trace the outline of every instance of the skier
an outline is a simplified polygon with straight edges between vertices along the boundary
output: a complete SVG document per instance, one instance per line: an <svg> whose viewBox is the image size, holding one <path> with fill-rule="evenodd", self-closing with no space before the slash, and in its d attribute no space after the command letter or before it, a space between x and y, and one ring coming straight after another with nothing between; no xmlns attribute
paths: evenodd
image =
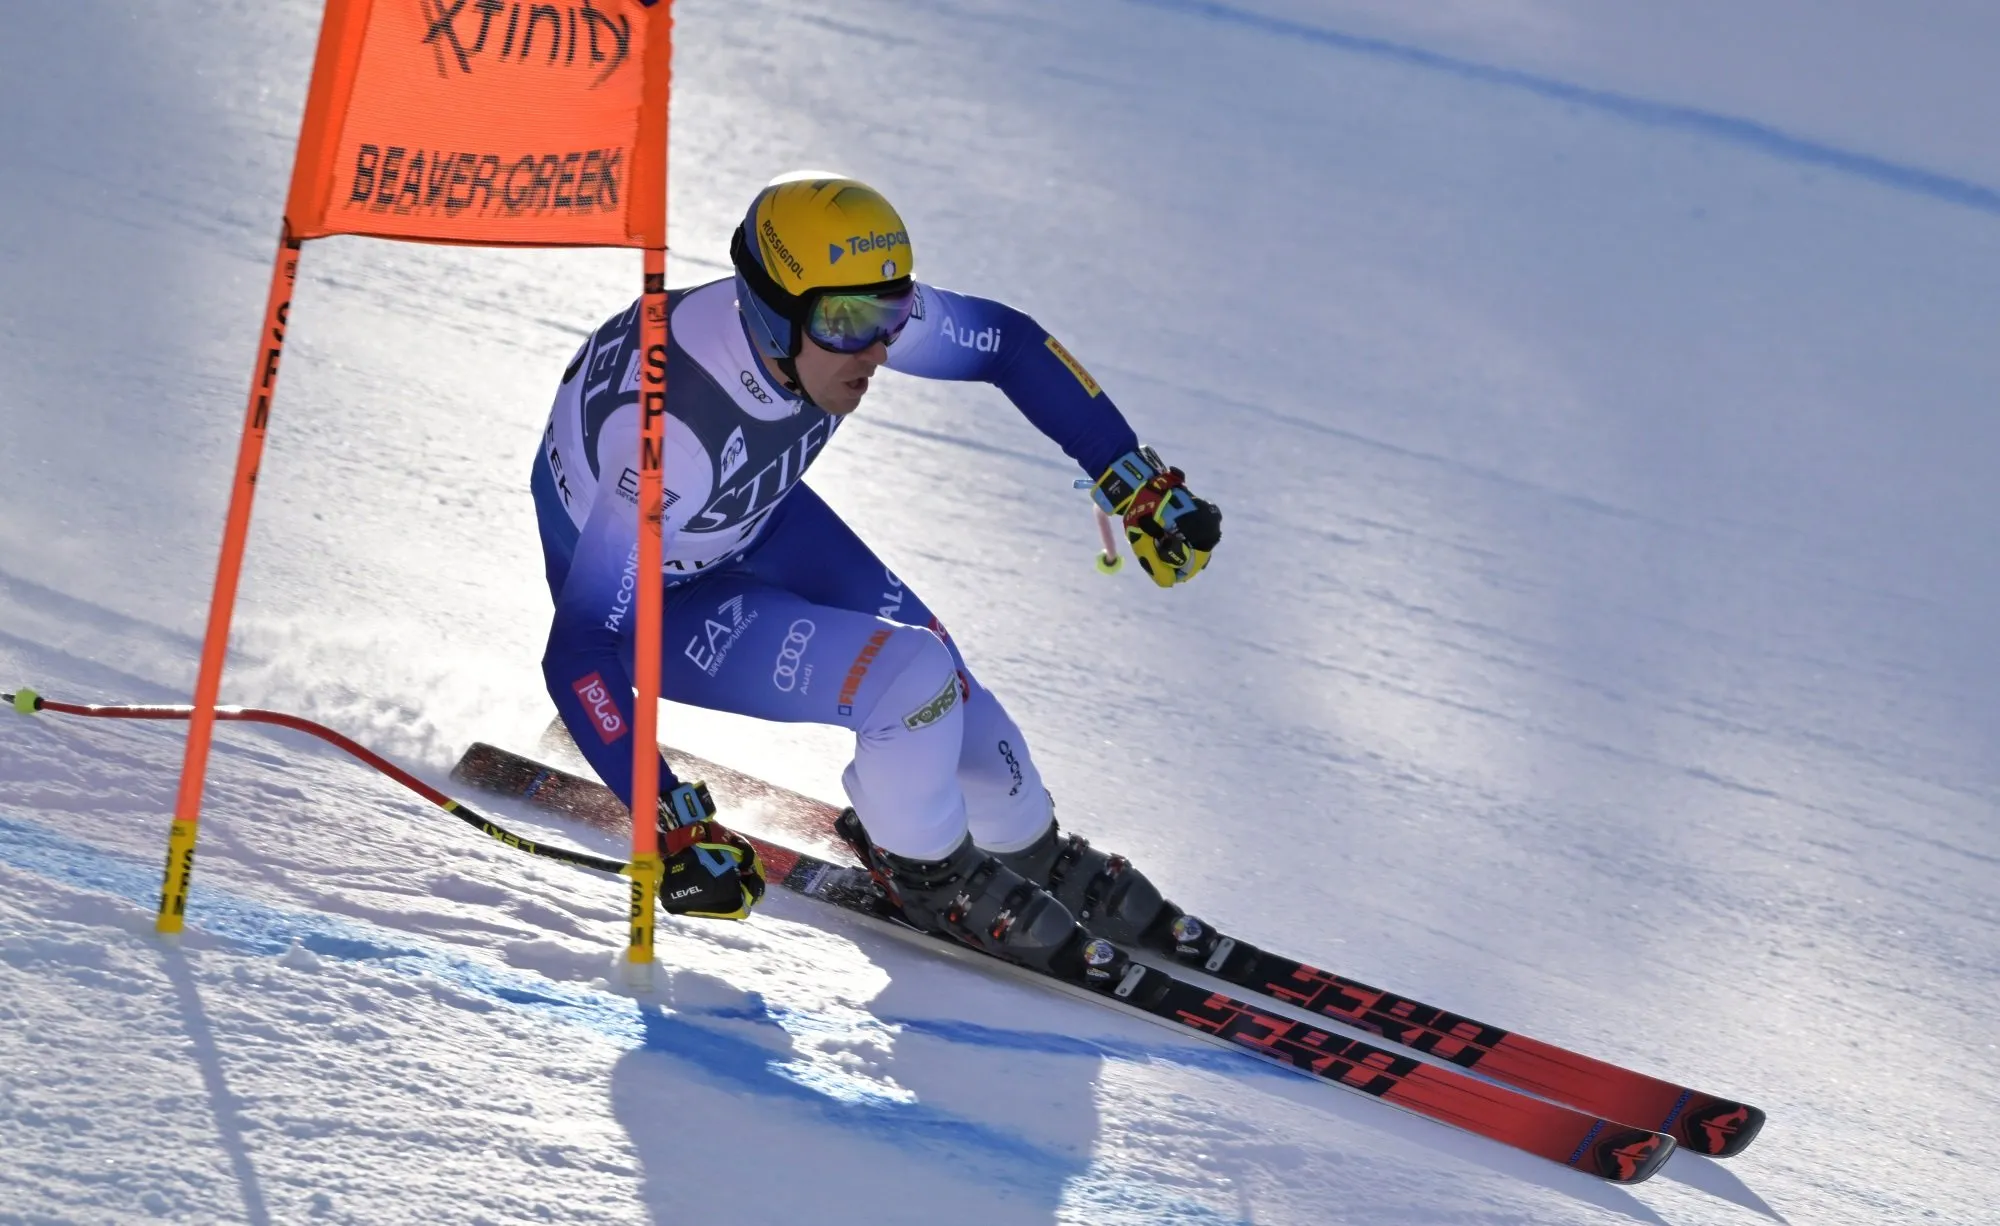
<svg viewBox="0 0 2000 1226"><path fill-rule="evenodd" d="M1094 479L1097 504L1123 520L1137 560L1162 588L1193 579L1219 542L1221 514L1139 442L1108 396L1056 339L1018 310L915 281L913 249L903 219L874 188L828 172L798 172L777 178L756 195L731 243L735 276L671 293L663 474L665 618L661 694L677 702L775 720L839 724L857 735L842 782L853 807L842 828L910 922L1035 968L1073 975L1088 934L1125 944L1171 907L1128 863L1061 832L1022 732L967 665L931 609L800 479L883 367L928 378L990 381ZM633 622L637 573L639 302L598 327L565 369L533 471L532 486L555 611L543 670L568 731L601 778L631 805ZM744 918L765 887L752 845L718 824L704 787L678 781L662 760L660 819L668 876L661 903L675 913Z"/></svg>

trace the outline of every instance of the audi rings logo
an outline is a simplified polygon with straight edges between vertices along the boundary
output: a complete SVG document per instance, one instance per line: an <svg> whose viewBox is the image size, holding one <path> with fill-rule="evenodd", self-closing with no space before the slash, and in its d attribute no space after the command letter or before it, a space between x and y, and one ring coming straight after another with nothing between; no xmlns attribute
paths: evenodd
<svg viewBox="0 0 2000 1226"><path fill-rule="evenodd" d="M786 637L777 656L772 677L773 684L780 691L789 693L795 689L798 681L797 673L808 645L816 631L816 623L807 619L797 619L789 626Z"/></svg>

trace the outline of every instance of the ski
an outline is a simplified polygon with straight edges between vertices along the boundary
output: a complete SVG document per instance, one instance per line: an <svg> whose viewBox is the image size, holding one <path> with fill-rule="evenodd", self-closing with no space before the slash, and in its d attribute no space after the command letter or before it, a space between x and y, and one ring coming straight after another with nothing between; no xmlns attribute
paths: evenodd
<svg viewBox="0 0 2000 1226"><path fill-rule="evenodd" d="M1463 1130L1617 1183L1636 1183L1649 1177L1675 1150L1673 1138L1494 1084L1447 1064L1434 1064L1384 1050L1218 992L1156 966L1132 961L1113 983L1093 986L1044 975L986 957L903 923L864 869L831 861L745 833L757 847L771 883L977 959L1081 996L1118 1004L1161 1022ZM469 749L451 775L462 784L620 831L630 828L623 807L602 785L480 742ZM807 833L818 802L676 753L675 769L706 780L718 797L758 803L765 816L774 805L782 824ZM821 821L817 833L830 835L830 821Z"/></svg>
<svg viewBox="0 0 2000 1226"><path fill-rule="evenodd" d="M1434 1065L1347 1038L1214 991L1159 968L1133 960L1114 984L1096 988L1013 967L1018 972L1082 996L1115 1000L1158 1021L1180 1027L1322 1080L1387 1101L1417 1114L1618 1183L1636 1183L1650 1176L1673 1153L1674 1141L1662 1133L1630 1127L1475 1078L1447 1065ZM831 862L752 837L772 881L795 893L918 933L895 914L865 869ZM984 965L996 961L984 955L972 954Z"/></svg>
<svg viewBox="0 0 2000 1226"><path fill-rule="evenodd" d="M1660 1130L1690 1151L1718 1158L1738 1153L1754 1139L1766 1118L1760 1108L1697 1091L1327 972L1221 934L1189 916L1176 921L1181 930L1147 946L1230 984L1331 1019L1549 1099L1586 1111Z"/></svg>
<svg viewBox="0 0 2000 1226"><path fill-rule="evenodd" d="M1690 1151L1717 1158L1738 1154L1756 1137L1766 1117L1760 1108L1679 1085L1328 972L1227 935L1195 917L1177 915L1177 922L1162 926L1141 946L1200 974L1338 1022L1583 1111L1663 1132ZM832 849L841 845L831 829L837 808L722 765L668 748L669 761L683 777L702 778L731 805L749 805L768 826L793 839ZM624 831L627 820L623 806L602 785L480 742L467 751L459 769L516 781L507 794L524 795L583 820Z"/></svg>
<svg viewBox="0 0 2000 1226"><path fill-rule="evenodd" d="M1176 911L1140 946L1195 972L1340 1023L1532 1093L1594 1114L1667 1133L1683 1148L1711 1157L1732 1156L1748 1146L1762 1127L1766 1114L1755 1106L1699 1091L1383 990L1265 950ZM669 760L684 777L707 779L714 790L735 804L755 804L757 813L789 837L831 848L841 845L831 831L837 808L721 765L668 748ZM481 743L473 745L461 765L473 770L512 772L529 791L549 786L555 807L624 830L627 819L622 805L600 785ZM550 770L550 782L531 786L533 774Z"/></svg>

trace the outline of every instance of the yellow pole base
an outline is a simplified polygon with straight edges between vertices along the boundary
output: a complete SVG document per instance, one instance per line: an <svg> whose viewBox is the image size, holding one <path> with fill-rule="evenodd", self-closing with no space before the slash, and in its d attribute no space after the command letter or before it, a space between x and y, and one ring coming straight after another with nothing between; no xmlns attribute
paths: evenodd
<svg viewBox="0 0 2000 1226"><path fill-rule="evenodd" d="M664 861L658 853L643 853L636 856L626 870L631 878L630 896L629 939L626 961L633 964L651 964L654 960L654 934L657 896L664 872Z"/></svg>
<svg viewBox="0 0 2000 1226"><path fill-rule="evenodd" d="M177 817L172 824L162 893L155 931L163 935L178 935L182 930L197 837L197 822Z"/></svg>

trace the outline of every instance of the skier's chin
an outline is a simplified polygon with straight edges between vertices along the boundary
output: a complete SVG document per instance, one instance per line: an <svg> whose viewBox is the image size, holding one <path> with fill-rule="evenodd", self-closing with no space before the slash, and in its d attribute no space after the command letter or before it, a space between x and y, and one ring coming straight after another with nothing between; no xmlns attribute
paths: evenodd
<svg viewBox="0 0 2000 1226"><path fill-rule="evenodd" d="M862 377L837 383L831 395L821 404L831 414L843 416L854 411L865 396L870 386L870 376Z"/></svg>

